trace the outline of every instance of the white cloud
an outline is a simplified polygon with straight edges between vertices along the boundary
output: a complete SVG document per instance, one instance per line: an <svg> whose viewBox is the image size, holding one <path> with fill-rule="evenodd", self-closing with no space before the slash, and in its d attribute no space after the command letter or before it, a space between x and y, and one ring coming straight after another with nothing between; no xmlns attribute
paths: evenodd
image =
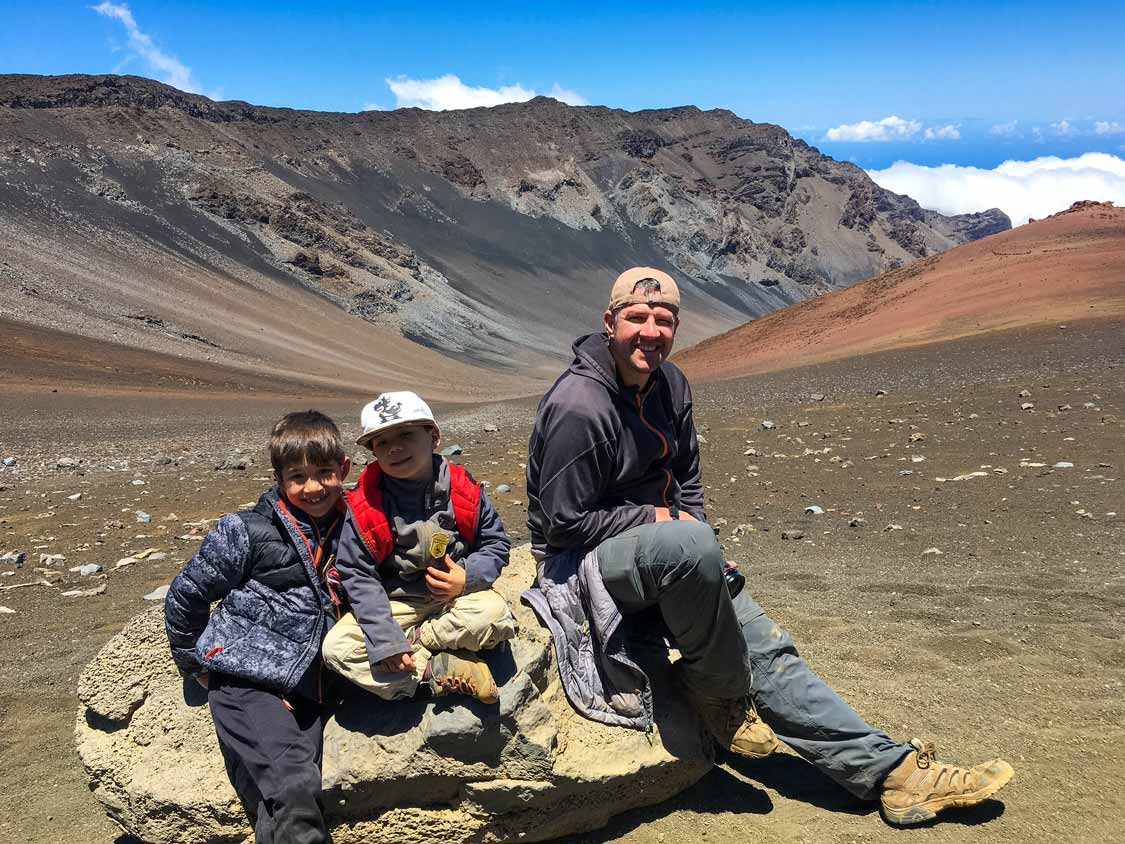
<svg viewBox="0 0 1125 844"><path fill-rule="evenodd" d="M457 75L447 74L430 80L416 80L405 77L389 78L385 80L396 99L396 108L416 107L428 110L448 110L495 106L505 103L527 101L538 95L536 91L518 84L497 88L475 87L464 84ZM571 105L587 105L587 101L574 91L563 88L556 83L546 95Z"/></svg>
<svg viewBox="0 0 1125 844"><path fill-rule="evenodd" d="M1096 134L1101 135L1121 134L1125 132L1125 124L1115 121L1096 121L1094 124L1094 130Z"/></svg>
<svg viewBox="0 0 1125 844"><path fill-rule="evenodd" d="M862 121L852 124L844 124L827 130L826 139L832 141L876 142L909 139L922 129L920 121L906 120L893 115L877 121Z"/></svg>
<svg viewBox="0 0 1125 844"><path fill-rule="evenodd" d="M1125 159L1106 153L1087 153L1074 158L1042 157L1029 161L1006 161L992 170L948 164L930 167L900 161L883 170L868 171L872 179L884 188L911 196L924 207L948 214L970 213L998 206L1011 217L1014 225L1026 223L1029 217L1041 218L1064 209L1077 200L1111 201L1125 206Z"/></svg>
<svg viewBox="0 0 1125 844"><path fill-rule="evenodd" d="M161 50L147 34L140 30L128 5L124 3L117 4L104 0L98 5L91 8L97 13L118 21L123 25L128 35L130 49L146 63L149 70L163 82L184 91L195 93L200 93L200 87L193 77L192 70L175 57Z"/></svg>
<svg viewBox="0 0 1125 844"><path fill-rule="evenodd" d="M994 124L990 129L988 133L998 136L1010 136L1015 135L1018 131L1018 120L1013 120L1007 123Z"/></svg>
<svg viewBox="0 0 1125 844"><path fill-rule="evenodd" d="M961 124L950 124L937 128L925 128L924 137L927 140L959 140L961 136L959 129Z"/></svg>
<svg viewBox="0 0 1125 844"><path fill-rule="evenodd" d="M1068 120L1064 119L1050 124L1050 128L1057 134L1062 135L1069 135L1074 133L1074 128Z"/></svg>

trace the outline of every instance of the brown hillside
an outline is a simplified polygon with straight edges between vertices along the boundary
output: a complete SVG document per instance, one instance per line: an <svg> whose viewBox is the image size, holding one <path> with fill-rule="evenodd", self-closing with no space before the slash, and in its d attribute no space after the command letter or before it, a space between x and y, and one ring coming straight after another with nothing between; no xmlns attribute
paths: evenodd
<svg viewBox="0 0 1125 844"><path fill-rule="evenodd" d="M872 352L904 348L1019 327L1096 318L1125 319L1125 210L1108 203L1077 203L1066 212L965 245L839 291L799 303L698 344L675 358L682 368L696 378L726 378L805 365Z"/></svg>

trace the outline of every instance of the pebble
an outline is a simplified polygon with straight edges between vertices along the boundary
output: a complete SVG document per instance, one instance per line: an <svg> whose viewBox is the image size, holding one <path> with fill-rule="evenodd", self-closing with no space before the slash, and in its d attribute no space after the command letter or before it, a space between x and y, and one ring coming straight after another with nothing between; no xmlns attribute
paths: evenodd
<svg viewBox="0 0 1125 844"><path fill-rule="evenodd" d="M17 462L15 458L11 457L5 457L2 462L5 467L10 467L15 466Z"/></svg>
<svg viewBox="0 0 1125 844"><path fill-rule="evenodd" d="M160 587L142 597L147 601L163 601L165 598L169 590L169 585L164 585Z"/></svg>
<svg viewBox="0 0 1125 844"><path fill-rule="evenodd" d="M141 486L145 485L145 481L141 479L135 479L130 482L131 485L136 486Z"/></svg>
<svg viewBox="0 0 1125 844"><path fill-rule="evenodd" d="M70 457L61 457L56 462L56 468L63 469L75 469L79 467L79 462L77 459Z"/></svg>
<svg viewBox="0 0 1125 844"><path fill-rule="evenodd" d="M849 522L849 526L853 528L857 528L866 525L866 519L861 517L852 518Z"/></svg>
<svg viewBox="0 0 1125 844"><path fill-rule="evenodd" d="M826 397L824 394L816 393L810 394L810 400L816 402L824 401Z"/></svg>
<svg viewBox="0 0 1125 844"><path fill-rule="evenodd" d="M776 424L772 421L768 420L765 420L761 422L760 428L764 430L771 430L776 428Z"/></svg>
<svg viewBox="0 0 1125 844"><path fill-rule="evenodd" d="M1034 404L1029 402L1023 402L1020 407L1021 410L1028 411L1034 409Z"/></svg>
<svg viewBox="0 0 1125 844"><path fill-rule="evenodd" d="M42 566L56 566L64 562L66 558L64 555L40 553L39 564Z"/></svg>
<svg viewBox="0 0 1125 844"><path fill-rule="evenodd" d="M89 589L82 590L80 589L70 590L60 593L62 597L88 597L103 594L107 588L104 583L96 587Z"/></svg>
<svg viewBox="0 0 1125 844"><path fill-rule="evenodd" d="M903 530L902 525L892 523L887 525L884 529L884 531L896 531Z"/></svg>
<svg viewBox="0 0 1125 844"><path fill-rule="evenodd" d="M247 467L248 463L246 458L238 454L232 454L213 467L217 471L244 471Z"/></svg>
<svg viewBox="0 0 1125 844"><path fill-rule="evenodd" d="M459 445L454 444L440 450L440 454L445 457L457 456L463 454L463 448Z"/></svg>
<svg viewBox="0 0 1125 844"><path fill-rule="evenodd" d="M103 567L101 565L94 563L89 563L78 567L78 572L80 576L89 576L103 571Z"/></svg>
<svg viewBox="0 0 1125 844"><path fill-rule="evenodd" d="M908 476L913 475L913 470L905 469L901 469L897 471L899 476Z"/></svg>
<svg viewBox="0 0 1125 844"><path fill-rule="evenodd" d="M150 523L152 519L150 514L142 510L133 511L137 522L142 523Z"/></svg>
<svg viewBox="0 0 1125 844"><path fill-rule="evenodd" d="M937 556L943 555L943 552L939 549L935 547L931 547L926 549L922 551L922 555Z"/></svg>
<svg viewBox="0 0 1125 844"><path fill-rule="evenodd" d="M743 452L743 456L762 456L759 450L752 447L747 449Z"/></svg>
<svg viewBox="0 0 1125 844"><path fill-rule="evenodd" d="M1052 468L1059 469L1063 469L1074 468L1074 463L1067 461L1059 461L1054 464Z"/></svg>
<svg viewBox="0 0 1125 844"><path fill-rule="evenodd" d="M812 505L805 507L805 514L817 515L824 514L824 509L817 505Z"/></svg>
<svg viewBox="0 0 1125 844"><path fill-rule="evenodd" d="M804 538L804 534L803 531L797 530L784 530L782 533L782 540L799 540Z"/></svg>
<svg viewBox="0 0 1125 844"><path fill-rule="evenodd" d="M500 484L496 489L497 493L506 493L511 491L510 485L506 484Z"/></svg>
<svg viewBox="0 0 1125 844"><path fill-rule="evenodd" d="M0 556L0 562L5 563L14 563L17 568L20 568L26 562L27 558L26 552L18 551L10 551Z"/></svg>
<svg viewBox="0 0 1125 844"><path fill-rule="evenodd" d="M14 614L15 610L5 606L0 605L0 614Z"/></svg>
<svg viewBox="0 0 1125 844"><path fill-rule="evenodd" d="M67 499L71 501L80 501L84 494L80 492L67 496Z"/></svg>
<svg viewBox="0 0 1125 844"><path fill-rule="evenodd" d="M884 389L877 389L875 392L875 396L879 397L884 396L885 396L889 393Z"/></svg>
<svg viewBox="0 0 1125 844"><path fill-rule="evenodd" d="M1023 398L1027 398L1031 397L1031 392L1025 388L1018 393L1018 397Z"/></svg>
<svg viewBox="0 0 1125 844"><path fill-rule="evenodd" d="M488 424L483 427L484 432L489 433L495 433L499 431L499 427L494 424Z"/></svg>
<svg viewBox="0 0 1125 844"><path fill-rule="evenodd" d="M909 435L909 442L913 443L920 442L924 441L926 438L926 434L920 432L916 432Z"/></svg>

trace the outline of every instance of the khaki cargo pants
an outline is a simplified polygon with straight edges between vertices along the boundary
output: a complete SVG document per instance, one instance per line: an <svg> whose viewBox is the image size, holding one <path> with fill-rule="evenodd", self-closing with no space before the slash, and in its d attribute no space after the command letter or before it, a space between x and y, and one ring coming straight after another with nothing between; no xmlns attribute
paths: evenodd
<svg viewBox="0 0 1125 844"><path fill-rule="evenodd" d="M393 618L405 632L416 628L413 647L415 671L386 673L370 666L362 629L351 612L344 615L327 634L321 651L327 667L368 691L386 700L409 698L415 694L432 653L445 650L478 651L493 647L516 636L516 621L504 598L496 590L488 589L462 595L448 603L423 597L390 600Z"/></svg>

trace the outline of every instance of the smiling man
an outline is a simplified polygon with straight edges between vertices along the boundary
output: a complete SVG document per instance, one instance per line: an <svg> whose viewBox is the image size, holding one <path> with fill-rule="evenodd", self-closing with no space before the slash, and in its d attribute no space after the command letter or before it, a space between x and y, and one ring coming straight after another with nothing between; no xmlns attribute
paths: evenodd
<svg viewBox="0 0 1125 844"><path fill-rule="evenodd" d="M579 338L573 346L575 360L541 400L530 441L527 470L528 520L537 567L537 583L523 596L553 634L563 687L573 706L585 716L609 724L651 730L653 710L649 679L631 655L631 634L647 626L669 634L682 656L673 669L680 687L720 746L751 760L769 756L781 740L862 800L880 797L885 819L895 825L910 825L930 820L942 809L981 802L1011 778L1012 767L998 759L969 769L937 764L932 742L900 743L868 724L806 665L789 637L733 579L706 515L690 388L683 373L668 361L679 320L680 292L672 277L659 269L639 267L622 272L613 285L602 331Z"/></svg>

